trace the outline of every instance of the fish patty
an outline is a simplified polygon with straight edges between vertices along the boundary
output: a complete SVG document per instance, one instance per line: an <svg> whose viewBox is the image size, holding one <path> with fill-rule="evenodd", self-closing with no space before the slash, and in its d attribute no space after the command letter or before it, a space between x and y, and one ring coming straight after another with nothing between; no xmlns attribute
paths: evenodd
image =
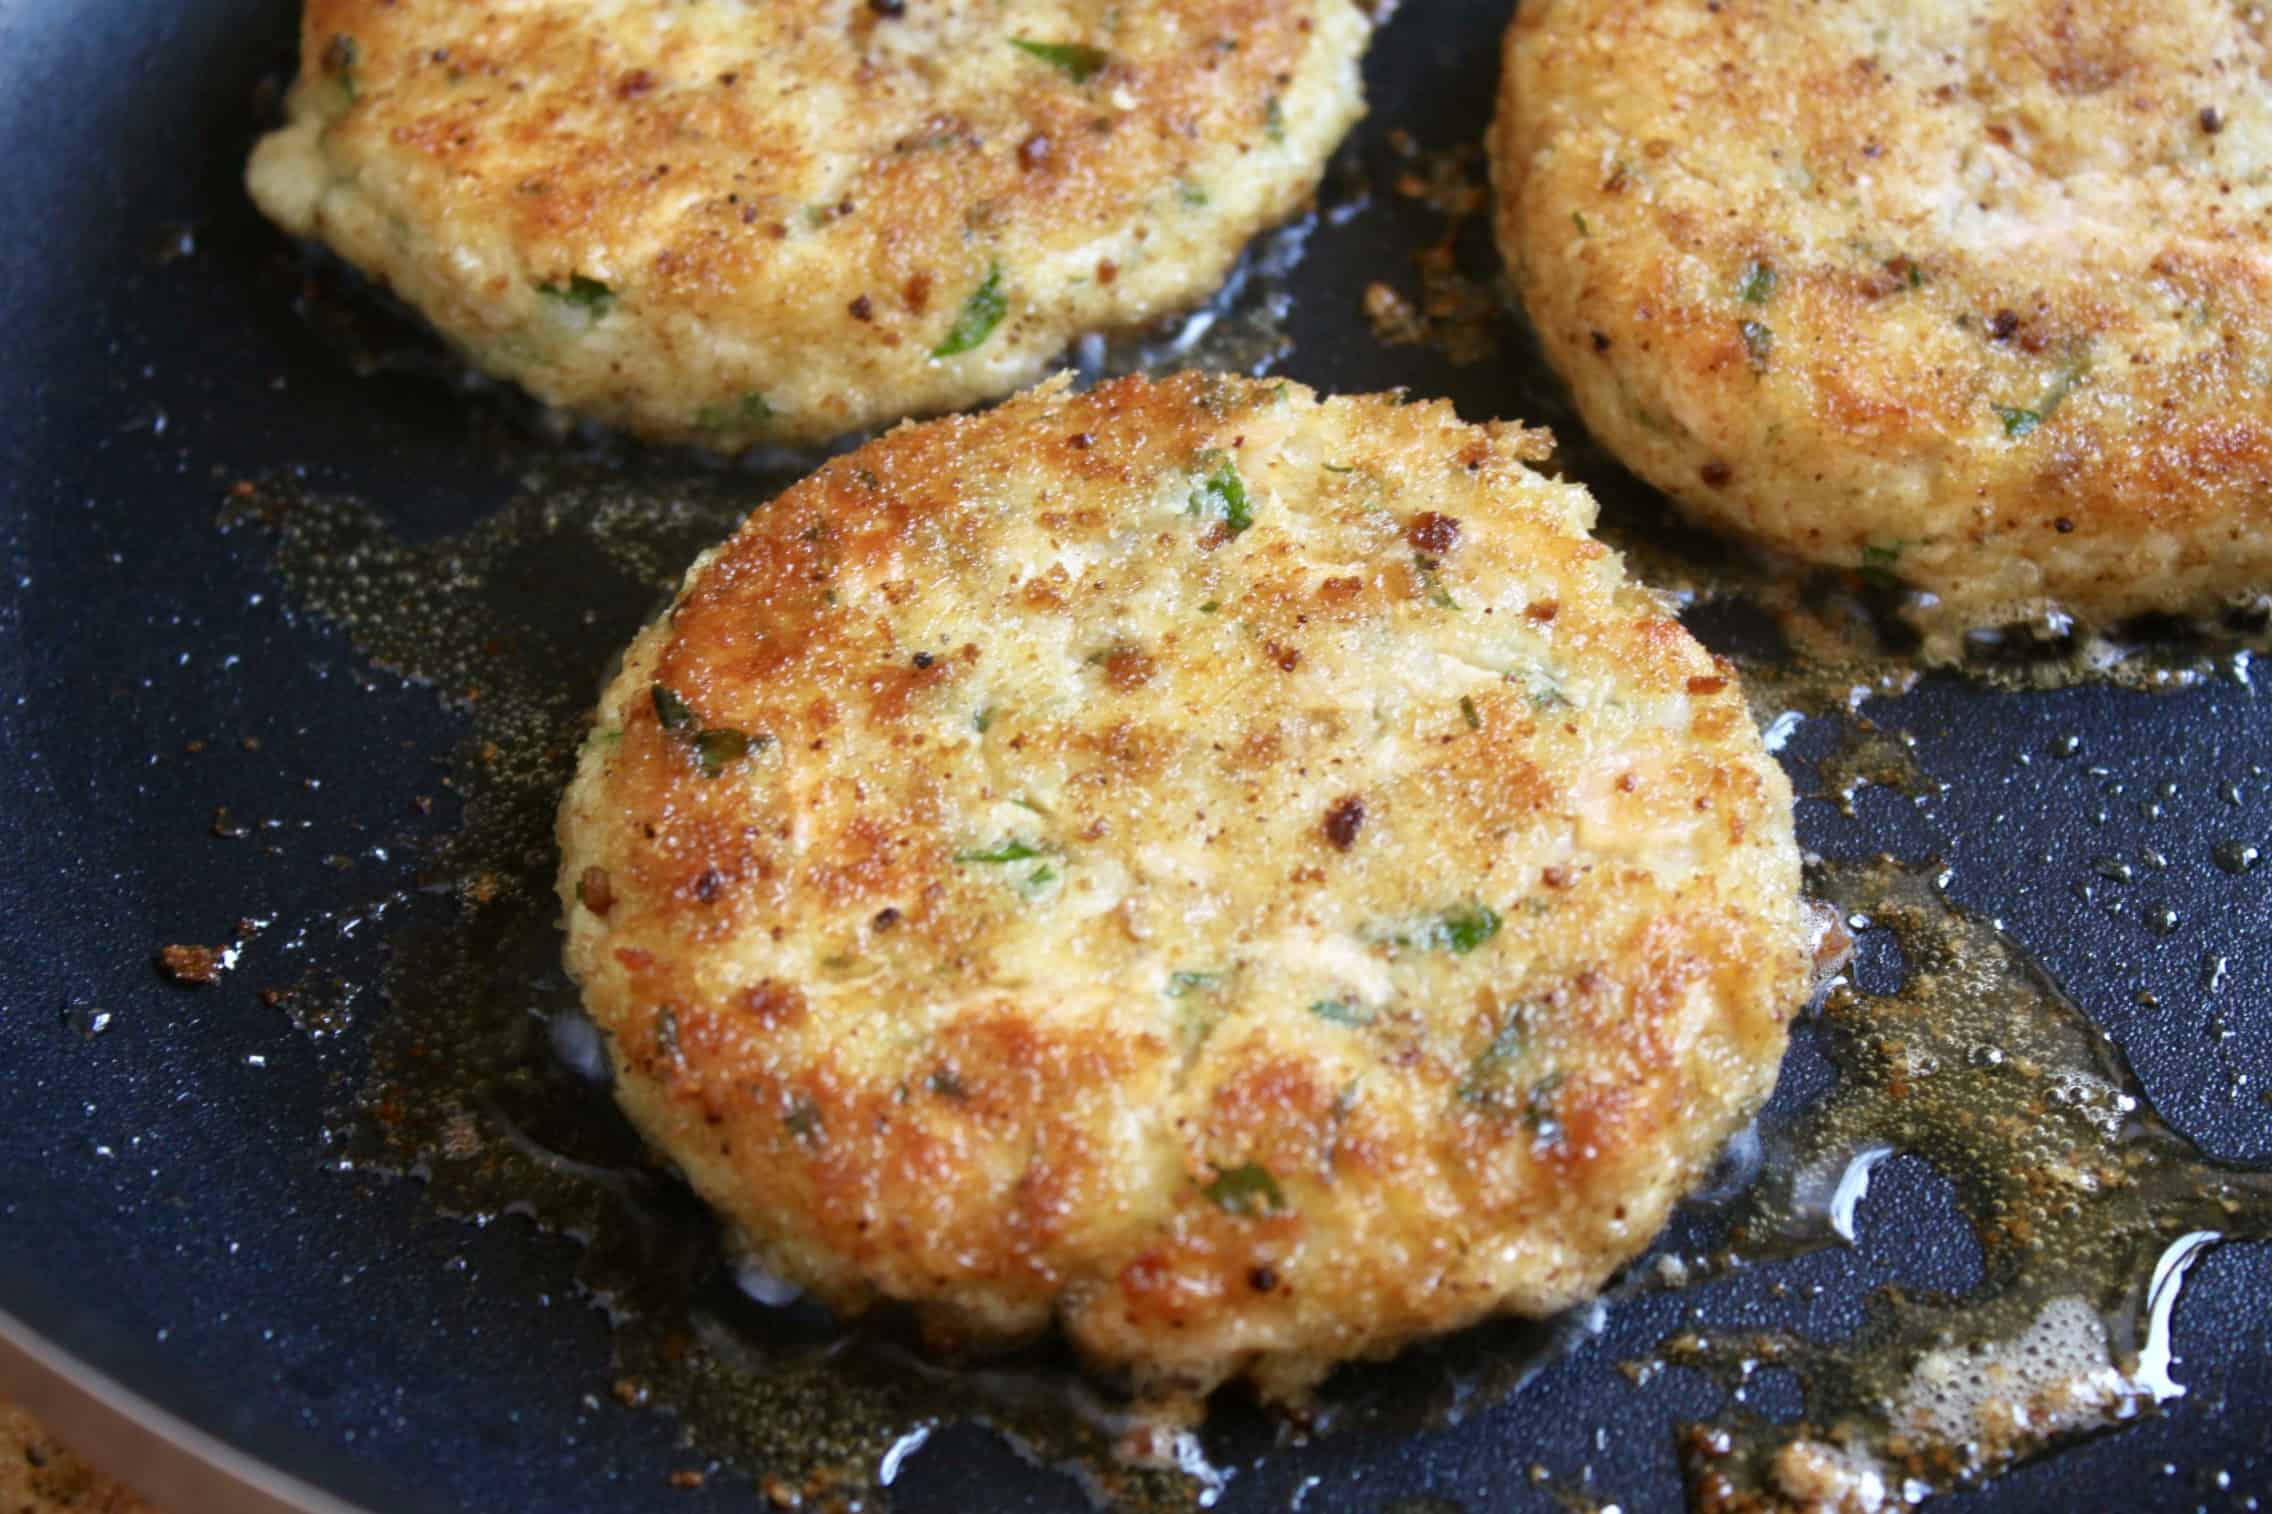
<svg viewBox="0 0 2272 1514"><path fill-rule="evenodd" d="M255 149L247 182L262 210L291 232L323 241L415 306L476 365L560 407L653 439L735 450L760 442L809 443L908 414L964 407L1028 384L1080 334L1141 323L1205 298L1252 236L1306 203L1329 153L1363 110L1359 64L1373 22L1352 0L1017 0L983 6L940 0L768 0L764 5L518 0L468 6L433 0L307 0L288 124Z"/></svg>
<svg viewBox="0 0 2272 1514"><path fill-rule="evenodd" d="M606 693L559 818L568 964L609 1044L620 1102L764 1267L846 1312L901 1299L945 1342L1000 1345L1059 1323L1086 1358L1162 1400L1245 1374L1273 1397L1296 1398L1332 1366L1501 1313L1546 1314L1585 1298L1652 1238L1673 1202L1768 1094L1809 974L1787 780L1763 749L1735 678L1590 534L1591 497L1532 471L1549 438L1387 396L1321 399L1300 385L1188 374L1073 393L1056 381L982 415L903 427L821 468L699 561Z"/></svg>
<svg viewBox="0 0 2272 1514"><path fill-rule="evenodd" d="M1950 0L1888 9L1762 0L1705 7L1638 0L1552 0L1524 4L1506 38L1504 87L1491 141L1500 244L1550 360L1571 385L1585 423L1618 457L1699 519L1810 560L1912 585L1924 623L1945 630L2065 614L2100 627L2154 612L2203 617L2272 591L2272 99L2272 23L2261 8L2198 0L2143 7L2102 0Z"/></svg>

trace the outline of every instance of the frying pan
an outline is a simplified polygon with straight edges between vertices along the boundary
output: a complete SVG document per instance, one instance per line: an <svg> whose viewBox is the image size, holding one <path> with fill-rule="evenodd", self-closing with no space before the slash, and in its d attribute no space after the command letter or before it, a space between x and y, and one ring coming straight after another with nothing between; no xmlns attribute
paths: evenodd
<svg viewBox="0 0 2272 1514"><path fill-rule="evenodd" d="M511 408L423 372L361 374L299 309L297 257L249 211L237 186L243 154L292 58L294 0L0 0L0 472L8 585L0 595L0 778L13 819L0 833L0 1069L0 1388L26 1397L182 1510L356 1507L373 1510L748 1510L756 1497L744 1471L723 1467L694 1491L664 1485L690 1463L672 1418L611 1403L608 1329L575 1294L576 1244L511 1218L480 1227L437 1214L417 1184L340 1170L337 1123L385 1005L366 993L343 1032L311 1039L256 996L301 929L320 929L343 983L375 981L392 925L341 933L361 903L417 887L422 850L456 822L441 767L464 723L428 690L369 667L337 628L300 613L253 543L215 529L227 482L262 470L367 499L407 541L465 530L561 445L501 419ZM2211 863L2218 842L2272 842L2272 717L2242 657L2176 694L2091 686L2011 694L1940 676L1868 712L1911 733L1938 792L1801 801L1802 839L1824 856L1942 858L1956 898L2001 921L2100 1019L2165 1117L2218 1157L2272 1162L2271 869L2232 877ZM1637 1390L1615 1368L1686 1325L1801 1323L1817 1334L1850 1328L1873 1287L1963 1288L1975 1251L1945 1183L1916 1160L1879 1168L1854 1245L1740 1273L1702 1292L1636 1295L1520 1389L1446 1424L1273 1446L1266 1426L1232 1448L1225 1509L1679 1507L1675 1428L1723 1403L1720 1387L1680 1370ZM2235 1507L2272 1488L2272 1253L2234 1243L2196 1266L2173 1319L2182 1398L2146 1421L2023 1466L1948 1508L2079 1507L2115 1493L2131 1509ZM1467 415L1547 419L1517 331L1479 365L1375 341L1357 315L1367 282L1414 286L1406 250L1435 229L1426 211L1377 188L1369 205L1318 226L1296 277L1285 373L1323 387L1451 395ZM1373 113L1350 152L1358 180L1389 178L1392 126L1434 150L1474 141L1490 107L1505 0L1429 0L1388 26L1367 69ZM979 1428L945 1425L900 1470L890 1501L901 1509L1080 1509L1081 1493ZM152 970L158 944L226 939L240 916L273 921L217 987L185 989ZM1777 1107L1802 1105L1823 1079L1801 1054ZM607 605L602 639L624 640L648 605ZM1807 793L1827 735L1785 752ZM218 808L258 820L250 837L216 837ZM693 463L626 452L622 467L667 472ZM1604 465L1591 465L1604 492L1635 492ZM1700 1245L1709 1220L1689 1215L1675 1229ZM531 591L574 604L572 581Z"/></svg>

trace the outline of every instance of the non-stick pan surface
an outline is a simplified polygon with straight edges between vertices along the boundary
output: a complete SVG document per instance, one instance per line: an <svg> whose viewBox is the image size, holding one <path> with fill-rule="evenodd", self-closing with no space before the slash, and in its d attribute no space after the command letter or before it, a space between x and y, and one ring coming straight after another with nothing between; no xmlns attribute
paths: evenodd
<svg viewBox="0 0 2272 1514"><path fill-rule="evenodd" d="M461 723L430 692L364 666L336 628L299 615L252 545L215 527L222 492L240 474L300 468L309 486L360 494L412 540L460 530L500 504L547 446L429 374L358 376L294 308L296 256L249 211L238 184L264 86L290 68L293 0L0 0L0 533L9 581L0 594L0 899L0 1309L162 1408L306 1482L376 1510L750 1509L750 1482L728 1470L697 1492L665 1487L689 1460L668 1417L614 1405L604 1321L574 1295L575 1244L509 1219L480 1228L435 1214L417 1185L339 1171L324 1130L360 1077L357 1048L382 1005L321 1047L257 999L292 927L411 883L419 844L454 823L449 799L421 814ZM1945 858L1956 897L2005 922L2124 1046L2162 1113L2216 1156L2272 1161L2272 931L2265 926L2272 868L2233 876L2211 862L2219 842L2272 843L2272 715L2240 664L2190 691L2006 694L1939 677L1871 713L1917 733L1920 764L1947 787L1922 799L1864 789L1854 817L1809 799L1801 833L1821 853ZM1222 1508L1308 1508L1554 1508L1573 1491L1630 1509L1678 1506L1675 1427L1721 1402L1708 1379L1676 1372L1640 1391L1615 1369L1703 1311L1718 1324L1794 1319L1772 1284L1823 1289L1807 1320L1835 1330L1879 1284L1962 1287L1975 1251L1940 1179L1914 1160L1881 1168L1854 1246L1739 1275L1702 1295L1652 1294L1619 1304L1598 1336L1515 1394L1436 1431L1326 1438L1238 1466ZM2234 1507L2272 1488L2272 1253L2228 1244L2197 1266L2175 1315L2181 1400L2148 1421L2023 1467L1949 1508ZM1372 209L1318 230L1297 276L1287 373L1323 387L1451 394L1472 417L1508 413L1505 363L1454 368L1423 349L1381 347L1357 314L1370 279L1412 285L1405 208L1383 194ZM1357 159L1379 178L1391 127L1435 148L1475 139L1490 109L1504 0L1415 0L1380 39ZM944 1429L905 1465L891 1498L902 1509L1080 1508L1077 1488L975 1429ZM276 920L219 987L181 989L152 968L160 943L226 939L240 915ZM349 979L377 977L385 922L326 947ZM250 839L214 835L219 807L263 823ZM2136 863L2126 885L2100 876L2109 859ZM627 637L644 606L609 606Z"/></svg>

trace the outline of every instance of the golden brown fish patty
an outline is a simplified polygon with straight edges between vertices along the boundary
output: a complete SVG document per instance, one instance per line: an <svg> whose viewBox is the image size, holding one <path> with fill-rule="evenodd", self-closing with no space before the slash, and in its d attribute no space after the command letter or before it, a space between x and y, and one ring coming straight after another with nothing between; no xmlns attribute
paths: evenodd
<svg viewBox="0 0 2272 1514"><path fill-rule="evenodd" d="M1811 560L1899 578L1942 602L1928 623L1950 628L2061 612L2102 624L2157 611L2199 616L2272 589L2272 25L2262 8L2199 0L2144 7L2105 0L1983 0L1893 7L1743 0L1709 6L1618 0L1526 0L1507 38L1503 95L1492 141L1500 242L1551 360L1571 384L1586 424L1624 461L1699 518Z"/></svg>
<svg viewBox="0 0 2272 1514"><path fill-rule="evenodd" d="M903 427L820 469L695 565L670 611L632 644L560 813L568 963L609 1042L622 1104L767 1268L851 1312L880 1297L909 1301L943 1337L999 1343L1060 1323L1085 1355L1157 1394L1205 1388L1235 1373L1294 1395L1333 1365L1503 1312L1547 1313L1583 1298L1652 1238L1670 1205L1767 1094L1808 976L1787 783L1755 732L1736 682L1588 532L1591 498L1529 470L1546 437L1384 397L1321 399L1299 385L1187 375L1028 393L984 415Z"/></svg>
<svg viewBox="0 0 2272 1514"><path fill-rule="evenodd" d="M1065 0L701 3L678 0L308 0L289 125L259 145L247 179L273 220L329 244L415 305L476 364L556 405L648 437L732 449L758 442L811 442L894 418L992 399L1034 379L1079 334L1143 322L1207 296L1251 236L1306 202L1327 156L1362 110L1359 62L1372 22L1351 0Z"/></svg>

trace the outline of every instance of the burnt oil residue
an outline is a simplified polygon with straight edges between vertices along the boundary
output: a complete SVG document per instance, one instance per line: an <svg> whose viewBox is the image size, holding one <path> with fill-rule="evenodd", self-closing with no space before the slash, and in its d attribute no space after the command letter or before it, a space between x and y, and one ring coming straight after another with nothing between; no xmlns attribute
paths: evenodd
<svg viewBox="0 0 2272 1514"><path fill-rule="evenodd" d="M1987 1477L2015 1460L2078 1434L2131 1420L2184 1391L2170 1376L2169 1317L2186 1269L2214 1241L2272 1237L2272 1173L2211 1162L2155 1115L2120 1052L2014 940L1943 897L1936 869L1886 860L1815 867L1809 890L1834 904L1857 933L1885 932L1901 981L1875 993L1842 978L1819 1006L1816 1039L1838 1071L1834 1089L1769 1141L1758 1179L1730 1216L1728 1264L1761 1264L1853 1235L1854 1214L1874 1165L1896 1152L1923 1158L1952 1183L1979 1245L1982 1278L1959 1296L1881 1293L1858 1333L1830 1344L1786 1332L1684 1332L1662 1343L1661 1362L1708 1368L1733 1383L1764 1367L1793 1370L1806 1400L1795 1423L1742 1413L1689 1431L1682 1457L1697 1508L1894 1507Z"/></svg>

